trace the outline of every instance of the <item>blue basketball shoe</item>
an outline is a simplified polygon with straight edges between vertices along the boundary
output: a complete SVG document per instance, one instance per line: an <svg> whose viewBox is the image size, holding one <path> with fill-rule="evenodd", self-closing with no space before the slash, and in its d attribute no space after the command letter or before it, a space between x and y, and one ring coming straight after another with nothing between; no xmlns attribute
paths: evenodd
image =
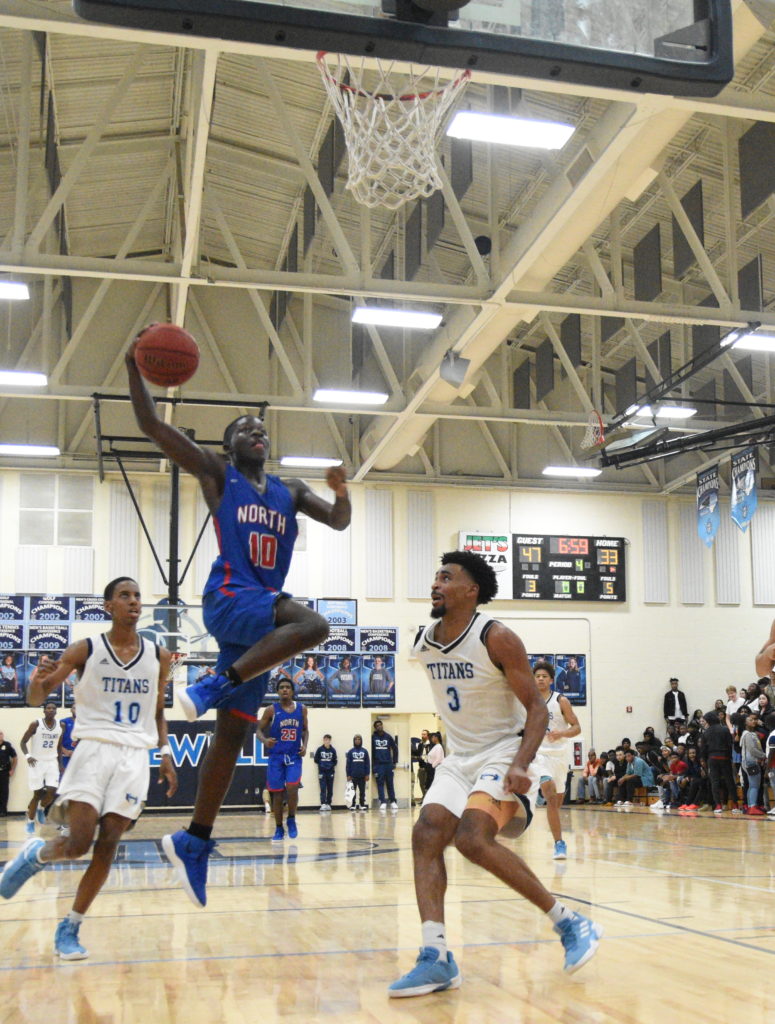
<svg viewBox="0 0 775 1024"><path fill-rule="evenodd" d="M563 860L567 858L567 846L564 840L560 839L560 840L555 841L553 859L556 860Z"/></svg>
<svg viewBox="0 0 775 1024"><path fill-rule="evenodd" d="M277 826L274 834L271 841L274 842L282 842L285 837L285 832L283 826Z"/></svg>
<svg viewBox="0 0 775 1024"><path fill-rule="evenodd" d="M441 958L437 949L430 947L421 947L415 967L388 987L388 997L408 997L429 994L433 992L459 988L461 983L461 974L451 952L447 953L446 960Z"/></svg>
<svg viewBox="0 0 775 1024"><path fill-rule="evenodd" d="M564 969L565 973L573 973L589 961L594 956L603 933L603 928L581 914L574 913L573 917L563 920L554 925L554 931L560 935L565 952Z"/></svg>
<svg viewBox="0 0 775 1024"><path fill-rule="evenodd" d="M207 901L206 888L209 856L216 845L214 840L204 840L191 834L183 829L162 838L162 847L171 864L175 867L180 881L190 900L198 907L204 907Z"/></svg>
<svg viewBox="0 0 775 1024"><path fill-rule="evenodd" d="M231 680L225 674L207 675L195 683L176 694L185 716L188 721L193 722L207 711L216 707L234 691L235 687Z"/></svg>
<svg viewBox="0 0 775 1024"><path fill-rule="evenodd" d="M54 944L56 952L62 960L80 960L88 958L88 952L79 942L78 933L80 925L66 918L59 922L55 934Z"/></svg>
<svg viewBox="0 0 775 1024"><path fill-rule="evenodd" d="M25 824L25 830L26 834L31 835L35 835L35 823L34 819L27 818Z"/></svg>
<svg viewBox="0 0 775 1024"><path fill-rule="evenodd" d="M36 810L36 819L38 824L42 825L46 824L46 814L44 808L38 806Z"/></svg>
<svg viewBox="0 0 775 1024"><path fill-rule="evenodd" d="M293 816L289 816L286 823L287 825L288 835L290 839L296 839L298 835L298 830L295 817Z"/></svg>
<svg viewBox="0 0 775 1024"><path fill-rule="evenodd" d="M34 838L27 841L15 858L7 863L0 879L0 895L7 900L14 896L26 881L34 875L42 871L45 865L39 861L37 856L38 852L45 844L43 839Z"/></svg>

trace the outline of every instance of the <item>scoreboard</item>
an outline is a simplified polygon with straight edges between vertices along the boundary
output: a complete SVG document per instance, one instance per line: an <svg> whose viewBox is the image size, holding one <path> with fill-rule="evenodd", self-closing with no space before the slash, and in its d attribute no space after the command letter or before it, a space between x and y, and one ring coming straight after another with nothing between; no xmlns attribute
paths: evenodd
<svg viewBox="0 0 775 1024"><path fill-rule="evenodd" d="M520 599L622 602L626 600L625 553L625 539L605 537L513 534L513 599Z"/></svg>

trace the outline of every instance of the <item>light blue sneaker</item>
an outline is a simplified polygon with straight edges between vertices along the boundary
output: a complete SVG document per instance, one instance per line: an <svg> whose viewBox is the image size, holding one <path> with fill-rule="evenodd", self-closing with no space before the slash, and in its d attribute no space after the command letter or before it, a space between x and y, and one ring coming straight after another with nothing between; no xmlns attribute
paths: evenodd
<svg viewBox="0 0 775 1024"><path fill-rule="evenodd" d="M589 961L596 952L603 933L603 928L581 914L574 913L573 917L561 921L554 926L554 931L560 935L562 944L565 950L564 972L573 973Z"/></svg>
<svg viewBox="0 0 775 1024"><path fill-rule="evenodd" d="M206 905L206 887L209 855L216 846L215 840L204 840L191 834L183 829L162 838L162 847L171 864L175 867L180 881L186 893L193 904L201 908Z"/></svg>
<svg viewBox="0 0 775 1024"><path fill-rule="evenodd" d="M178 699L187 720L191 722L195 721L209 710L217 706L232 693L235 687L231 680L223 674L209 676L204 676L201 680L178 692Z"/></svg>
<svg viewBox="0 0 775 1024"><path fill-rule="evenodd" d="M25 824L25 830L26 834L31 835L35 835L35 823L34 819L27 818Z"/></svg>
<svg viewBox="0 0 775 1024"><path fill-rule="evenodd" d="M554 849L553 860L565 860L567 857L567 847L564 840L557 840L554 845Z"/></svg>
<svg viewBox="0 0 775 1024"><path fill-rule="evenodd" d="M38 824L43 825L47 822L45 811L42 807L38 806L36 810L36 819Z"/></svg>
<svg viewBox="0 0 775 1024"><path fill-rule="evenodd" d="M298 829L296 824L296 820L294 816L289 816L286 821L289 839L296 839L298 835Z"/></svg>
<svg viewBox="0 0 775 1024"><path fill-rule="evenodd" d="M0 879L0 894L3 898L8 899L15 895L25 882L34 875L42 871L45 865L38 860L37 853L45 844L45 840L34 838L27 841L13 860L7 863Z"/></svg>
<svg viewBox="0 0 775 1024"><path fill-rule="evenodd" d="M285 832L283 826L277 826L274 834L271 841L274 842L282 842L285 837Z"/></svg>
<svg viewBox="0 0 775 1024"><path fill-rule="evenodd" d="M415 967L388 987L388 997L408 997L429 994L433 992L459 988L461 983L461 974L451 952L447 953L446 961L441 959L437 949L430 947L421 947Z"/></svg>
<svg viewBox="0 0 775 1024"><path fill-rule="evenodd" d="M78 933L80 924L71 922L68 918L64 918L57 926L54 942L56 952L62 960L80 960L88 958L88 952L79 942Z"/></svg>

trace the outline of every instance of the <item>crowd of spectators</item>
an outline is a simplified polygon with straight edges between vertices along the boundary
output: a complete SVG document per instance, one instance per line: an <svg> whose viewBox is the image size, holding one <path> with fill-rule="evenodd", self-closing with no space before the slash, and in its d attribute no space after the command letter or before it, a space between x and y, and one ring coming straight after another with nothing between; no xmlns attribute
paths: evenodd
<svg viewBox="0 0 775 1024"><path fill-rule="evenodd" d="M718 698L711 710L689 713L684 694L679 689L677 679L672 679L664 700L664 738L659 738L651 725L634 745L627 736L615 748L598 753L591 748L577 784L576 801L631 808L639 788L658 798L650 804L652 810L691 813L712 810L719 815L730 809L732 814L775 817L775 808L769 787L775 792L775 685L767 676L739 691L732 684L726 688L726 700Z"/></svg>

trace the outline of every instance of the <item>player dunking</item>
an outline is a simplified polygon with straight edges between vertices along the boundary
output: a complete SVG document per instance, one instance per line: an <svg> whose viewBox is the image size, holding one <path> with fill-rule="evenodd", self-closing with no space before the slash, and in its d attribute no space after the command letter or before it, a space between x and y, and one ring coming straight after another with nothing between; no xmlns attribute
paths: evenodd
<svg viewBox="0 0 775 1024"><path fill-rule="evenodd" d="M55 935L55 949L62 960L80 960L89 955L78 939L80 923L107 877L122 835L138 818L146 800L149 782L149 749L160 746L160 776L168 781L167 796L173 795L178 785L170 755L164 711L164 691L170 660L169 652L143 639L135 630L141 610L140 592L136 581L122 576L108 583L104 593L105 607L113 622L108 632L92 639L83 639L69 646L57 663L43 657L30 682L27 699L35 703L74 672L77 676L78 718L73 732L77 744L61 781L55 804L65 811L71 834L48 841L31 838L0 876L0 895L7 899L49 863L77 858L89 851L98 829L90 863L81 880L70 913L59 923Z"/></svg>
<svg viewBox="0 0 775 1024"><path fill-rule="evenodd" d="M413 650L428 674L437 709L445 727L450 752L436 772L413 832L413 853L416 896L422 923L422 947L415 967L388 988L391 997L416 996L460 986L460 971L447 947L444 920L444 900L446 888L445 847L453 842L462 854L500 879L548 915L565 948L565 971L574 972L593 956L603 931L593 922L556 901L520 857L496 840L497 833L509 823L509 835L520 835L532 818L530 799L538 782L528 769L546 731L547 709L536 686L522 641L502 624L476 610L493 599L498 589L494 571L482 558L472 552L444 553L431 590L432 616L436 621L418 633Z"/></svg>
<svg viewBox="0 0 775 1024"><path fill-rule="evenodd" d="M299 702L294 700L294 686L290 680L282 680L278 686L279 701L266 708L256 730L256 735L268 752L268 761L266 787L270 794L276 826L273 841L282 841L285 836L283 824L283 803L287 794L288 810L287 825L289 839L295 839L298 834L296 819L298 792L302 771L302 760L305 754L308 740L308 728L307 709Z"/></svg>
<svg viewBox="0 0 775 1024"><path fill-rule="evenodd" d="M301 512L339 531L348 527L352 512L342 467L329 469L326 482L336 495L333 505L319 497L300 479L285 482L264 472L269 452L269 437L259 416L240 416L227 427L224 436L225 459L197 445L182 432L162 421L134 361L135 341L126 356L133 409L140 428L171 460L197 478L215 525L220 551L203 592L204 623L219 645L217 673L190 686L178 697L190 721L216 706L219 711L215 733L200 772L195 806L190 826L162 839L164 850L175 865L188 896L197 906L205 906L208 857L214 845L210 836L250 726L255 720L266 686L266 673L274 666L303 651L312 649L328 635L328 622L308 608L291 600L283 590L297 533L296 513Z"/></svg>
<svg viewBox="0 0 775 1024"><path fill-rule="evenodd" d="M580 725L568 699L552 689L555 672L551 662L540 660L533 667L533 673L540 693L546 704L548 715L547 731L537 753L535 767L540 779L541 791L547 806L547 821L554 840L554 859L563 861L567 856L567 846L562 836L560 812L564 797L566 781L569 768L569 752L568 739L580 734Z"/></svg>

